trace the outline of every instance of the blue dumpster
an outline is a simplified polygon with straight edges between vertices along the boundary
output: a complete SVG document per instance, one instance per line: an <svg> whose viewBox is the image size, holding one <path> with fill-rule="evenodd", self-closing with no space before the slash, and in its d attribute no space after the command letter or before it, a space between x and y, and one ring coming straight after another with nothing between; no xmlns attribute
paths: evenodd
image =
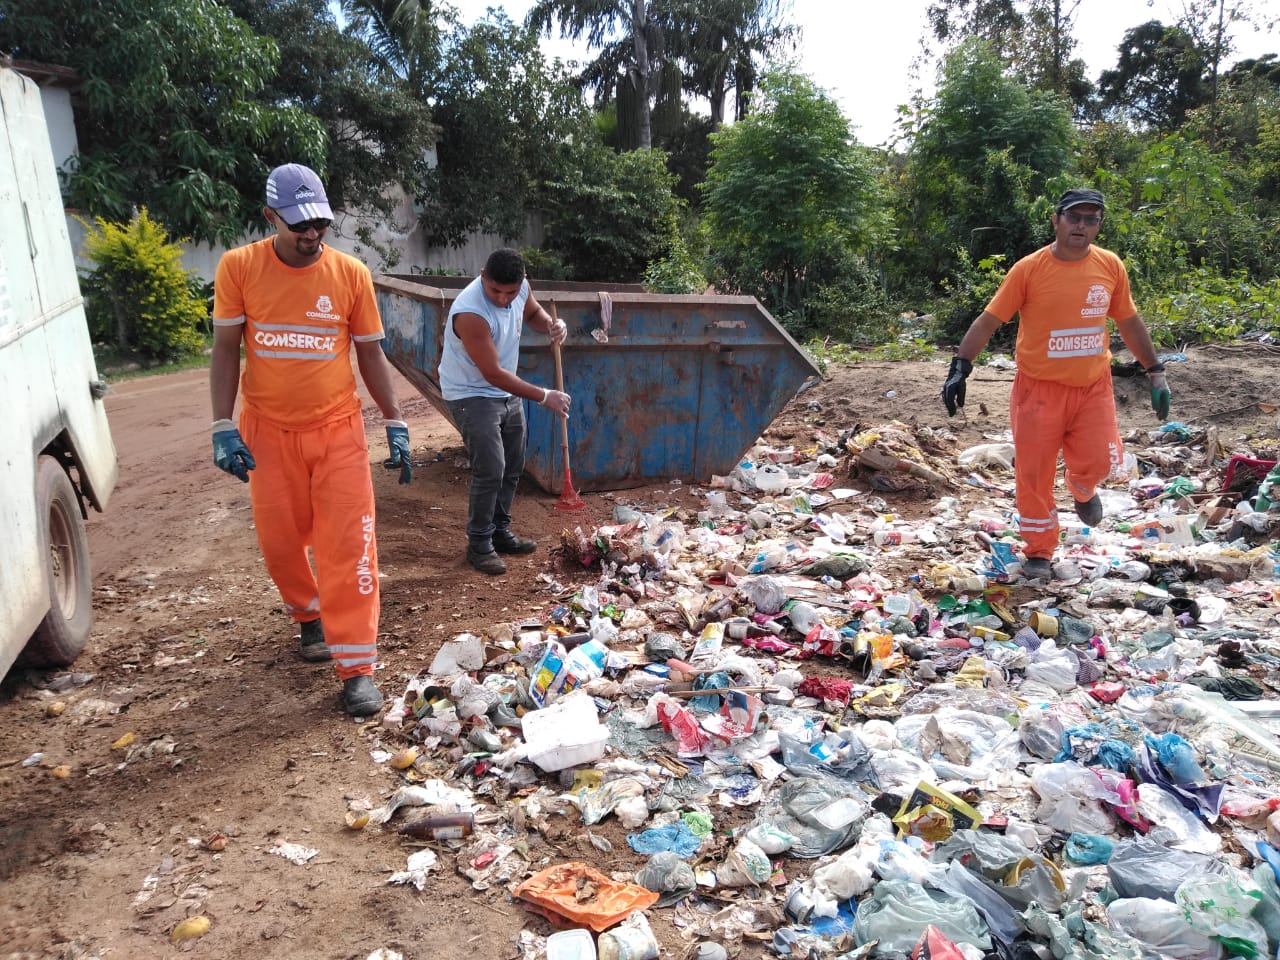
<svg viewBox="0 0 1280 960"><path fill-rule="evenodd" d="M754 298L734 296L678 296L650 294L633 285L590 285L533 281L537 300L566 322L570 335L561 349L565 390L574 398L569 423L570 464L575 485L585 491L621 489L669 480L705 482L714 474L728 474L782 408L819 371L796 343ZM386 335L383 347L392 363L448 419L449 414L440 394L437 372L448 310L467 279L382 275L374 279ZM527 475L547 492L560 493L564 476L558 420L539 405L526 404L528 427ZM547 337L525 330L518 375L541 386L554 386L554 359Z"/></svg>

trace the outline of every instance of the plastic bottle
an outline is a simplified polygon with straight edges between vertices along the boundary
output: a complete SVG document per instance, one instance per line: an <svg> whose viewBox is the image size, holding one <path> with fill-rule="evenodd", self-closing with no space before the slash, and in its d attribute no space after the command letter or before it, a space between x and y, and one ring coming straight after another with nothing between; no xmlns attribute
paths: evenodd
<svg viewBox="0 0 1280 960"><path fill-rule="evenodd" d="M906 530L882 530L875 531L873 537L875 544L882 547L899 545L907 543L915 542L917 538L914 531Z"/></svg>

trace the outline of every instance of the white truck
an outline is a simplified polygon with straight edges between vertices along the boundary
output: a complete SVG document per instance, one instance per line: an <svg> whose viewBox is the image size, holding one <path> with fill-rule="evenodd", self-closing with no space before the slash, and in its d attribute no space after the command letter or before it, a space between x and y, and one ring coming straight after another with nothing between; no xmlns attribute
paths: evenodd
<svg viewBox="0 0 1280 960"><path fill-rule="evenodd" d="M119 471L102 399L107 387L98 378L39 88L0 60L0 412L0 677L19 659L35 667L70 664L84 649L92 622L92 587L85 520L88 506L104 511Z"/></svg>

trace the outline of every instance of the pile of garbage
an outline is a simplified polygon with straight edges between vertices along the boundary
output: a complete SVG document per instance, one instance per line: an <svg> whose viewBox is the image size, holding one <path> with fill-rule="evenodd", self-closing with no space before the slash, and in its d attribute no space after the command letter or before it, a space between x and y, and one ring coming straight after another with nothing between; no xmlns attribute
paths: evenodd
<svg viewBox="0 0 1280 960"><path fill-rule="evenodd" d="M729 476L714 479L696 513L617 505L611 525L565 532L564 556L599 574L537 619L451 639L382 715L378 755L403 781L381 807L348 811L349 825L394 828L421 846L390 880L425 888L443 850L478 890L501 888L564 931L543 938L526 929L520 948L528 958L657 958L662 925L670 924L698 958L737 956L748 943L782 957L1202 958L1280 956L1280 745L1273 680L1280 662L1280 469L1252 456L1208 463L1202 477L1167 469L1192 463L1176 430L1103 493L1106 516L1098 530L1066 518L1052 583L1029 585L1019 577L1009 444L997 441L948 457L946 437L890 423L803 453L760 446ZM903 478L934 493L927 517L905 521L880 497ZM621 841L645 861L636 872L609 870ZM1224 467L1253 473L1244 496L1217 481ZM568 833L599 862L553 856ZM980 487L985 509L966 511L957 493Z"/></svg>

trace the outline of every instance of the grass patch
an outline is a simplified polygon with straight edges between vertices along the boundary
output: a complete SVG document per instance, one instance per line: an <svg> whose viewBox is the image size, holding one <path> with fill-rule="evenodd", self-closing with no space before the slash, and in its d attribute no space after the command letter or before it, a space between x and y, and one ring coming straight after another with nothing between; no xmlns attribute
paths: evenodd
<svg viewBox="0 0 1280 960"><path fill-rule="evenodd" d="M144 365L136 355L124 353L114 346L98 343L93 346L95 362L99 375L109 383L119 382L132 379L167 374L192 369L207 367L210 361L208 346L198 354L175 361L160 364Z"/></svg>
<svg viewBox="0 0 1280 960"><path fill-rule="evenodd" d="M862 361L933 361L945 355L933 345L921 339L902 339L875 345L855 345L827 339L813 340L805 344L805 348L825 375L829 364L850 364Z"/></svg>

